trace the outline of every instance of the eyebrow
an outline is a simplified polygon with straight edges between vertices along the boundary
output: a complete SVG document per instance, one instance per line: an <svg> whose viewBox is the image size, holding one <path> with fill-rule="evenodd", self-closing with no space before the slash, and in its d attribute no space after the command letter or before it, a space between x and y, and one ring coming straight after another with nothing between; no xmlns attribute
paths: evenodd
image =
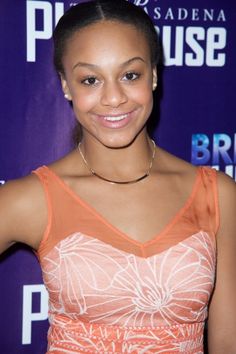
<svg viewBox="0 0 236 354"><path fill-rule="evenodd" d="M94 69L98 69L99 67L99 65L83 62L78 62L73 66L72 70L73 70L78 67L86 67ZM124 67L135 61L141 61L145 63L145 60L141 57L134 57L124 62L120 65L120 67Z"/></svg>

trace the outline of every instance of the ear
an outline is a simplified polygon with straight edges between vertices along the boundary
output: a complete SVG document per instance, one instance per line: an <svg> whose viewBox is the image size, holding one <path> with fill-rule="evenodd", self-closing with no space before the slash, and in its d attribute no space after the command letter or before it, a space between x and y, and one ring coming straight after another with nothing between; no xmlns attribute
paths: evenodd
<svg viewBox="0 0 236 354"><path fill-rule="evenodd" d="M66 77L65 79L64 75L60 74L60 77L62 89L64 93L64 97L68 100L71 101L72 99L69 88L67 84Z"/></svg>
<svg viewBox="0 0 236 354"><path fill-rule="evenodd" d="M154 67L152 73L152 78L153 88L153 92L157 87L158 79L157 75L157 71L156 67Z"/></svg>

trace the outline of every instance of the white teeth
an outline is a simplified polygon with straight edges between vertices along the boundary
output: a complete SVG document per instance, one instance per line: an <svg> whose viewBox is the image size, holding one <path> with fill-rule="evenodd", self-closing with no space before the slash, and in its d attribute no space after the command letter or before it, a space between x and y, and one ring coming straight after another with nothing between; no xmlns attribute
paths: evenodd
<svg viewBox="0 0 236 354"><path fill-rule="evenodd" d="M108 117L110 116L104 117L105 120L110 121L119 121L127 117L129 115L127 114L123 115L114 117Z"/></svg>

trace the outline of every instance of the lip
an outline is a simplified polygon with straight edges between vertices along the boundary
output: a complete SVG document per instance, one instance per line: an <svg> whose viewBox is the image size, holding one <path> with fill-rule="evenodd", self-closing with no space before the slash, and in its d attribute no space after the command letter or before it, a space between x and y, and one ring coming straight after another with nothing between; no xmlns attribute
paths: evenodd
<svg viewBox="0 0 236 354"><path fill-rule="evenodd" d="M113 114L100 115L96 115L98 121L105 127L115 129L125 127L134 117L137 110L138 109L128 112L124 112Z"/></svg>

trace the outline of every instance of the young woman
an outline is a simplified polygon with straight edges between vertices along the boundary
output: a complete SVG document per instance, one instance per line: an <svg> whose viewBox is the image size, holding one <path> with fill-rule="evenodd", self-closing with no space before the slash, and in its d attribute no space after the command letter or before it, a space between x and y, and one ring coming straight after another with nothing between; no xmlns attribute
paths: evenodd
<svg viewBox="0 0 236 354"><path fill-rule="evenodd" d="M235 214L236 210L235 183L228 177L209 168L197 168L171 155L157 146L147 133L147 122L152 110L153 100L152 91L156 89L158 82L157 64L160 56L155 30L148 16L139 8L125 1L92 1L72 7L60 20L54 33L55 51L55 64L60 76L65 98L71 102L82 132L82 137L76 149L60 160L48 166L41 167L25 178L7 183L0 191L0 230L2 251L17 241L24 242L37 251L42 269L44 281L49 293L49 314L48 353L203 353L203 328L208 317L208 345L210 354L236 354L236 256Z"/></svg>

